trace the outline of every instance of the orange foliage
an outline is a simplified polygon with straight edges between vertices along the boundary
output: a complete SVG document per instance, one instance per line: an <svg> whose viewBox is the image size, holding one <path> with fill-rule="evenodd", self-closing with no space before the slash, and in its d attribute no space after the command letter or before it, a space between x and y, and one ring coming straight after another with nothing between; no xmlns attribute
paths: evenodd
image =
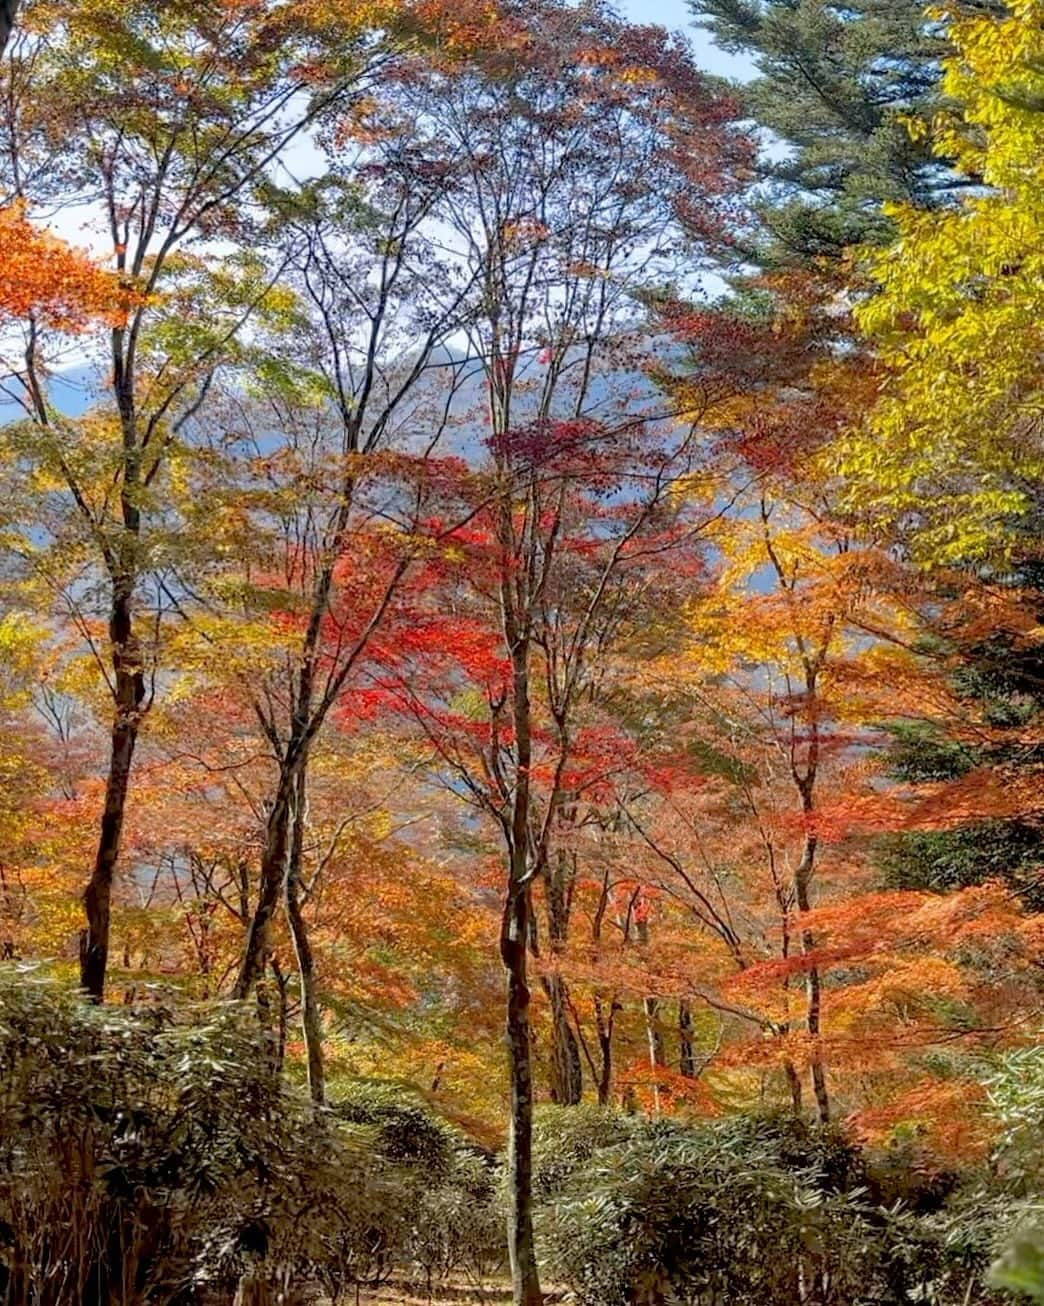
<svg viewBox="0 0 1044 1306"><path fill-rule="evenodd" d="M92 318L119 322L124 316L134 296L112 276L100 268L89 258L30 222L23 203L19 202L0 209L0 319L21 319L37 316L48 325L60 330L73 332L84 329Z"/></svg>

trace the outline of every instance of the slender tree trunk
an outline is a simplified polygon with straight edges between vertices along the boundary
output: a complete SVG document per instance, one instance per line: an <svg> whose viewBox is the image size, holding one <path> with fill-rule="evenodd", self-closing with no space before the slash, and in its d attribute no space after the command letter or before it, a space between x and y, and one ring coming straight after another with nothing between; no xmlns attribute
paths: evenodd
<svg viewBox="0 0 1044 1306"><path fill-rule="evenodd" d="M600 1058L600 1071L597 1077L597 1098L599 1106L608 1106L611 1098L613 1070L613 1038L616 1013L620 1008L614 994L610 995L607 1012L601 996L596 992L594 996L594 1006ZM605 869L599 902L592 923L592 935L593 953L596 958L599 954L604 921L609 902L609 870Z"/></svg>
<svg viewBox="0 0 1044 1306"><path fill-rule="evenodd" d="M258 1024L262 1034L263 1053L267 1068L274 1073L280 1073L282 1065L282 1040L280 1036L280 1016L278 1010L273 1013L273 988L279 1000L280 992L277 974L273 976L267 968L265 973L259 978L254 988L253 993Z"/></svg>
<svg viewBox="0 0 1044 1306"><path fill-rule="evenodd" d="M788 1061L783 1065L791 1097L792 1110L794 1115L799 1116L803 1113L803 1091L801 1079L796 1068L792 1062Z"/></svg>
<svg viewBox="0 0 1044 1306"><path fill-rule="evenodd" d="M501 613L512 665L512 712L516 769L509 827L505 831L508 849L508 879L500 932L500 954L507 973L506 1041L508 1046L511 1104L508 1152L509 1209L508 1214L508 1247L514 1306L544 1306L535 1251L532 1211L532 1151L533 1095L530 1020L530 995L527 970L530 930L531 894L529 857L531 810L532 716L529 688L529 638L515 605L511 579L506 570L501 582ZM511 507L509 499L501 506L500 541L506 544L505 557L511 557Z"/></svg>
<svg viewBox="0 0 1044 1306"><path fill-rule="evenodd" d="M619 1009L615 999L611 999L609 1013L606 1017L601 997L596 994L595 1003L597 1033L600 1055L600 1071L597 1084L597 1098L599 1106L608 1106L611 1099L613 1071L613 1036L615 1013Z"/></svg>
<svg viewBox="0 0 1044 1306"><path fill-rule="evenodd" d="M506 1032L509 1056L511 1107L508 1155L509 1188L508 1247L512 1278L514 1306L543 1306L535 1252L532 1216L532 1145L533 1095L527 962L529 894L523 878L516 870L513 874L503 918L500 945L501 956L507 972L507 1011Z"/></svg>
<svg viewBox="0 0 1044 1306"><path fill-rule="evenodd" d="M286 907L296 958L300 983L302 1014L302 1029L306 1052L309 1093L313 1102L321 1106L325 1101L325 1078L323 1048L322 1018L316 992L314 956L301 902L303 850L306 796L306 770L303 766L299 774L294 806L293 827L289 864L286 880Z"/></svg>
<svg viewBox="0 0 1044 1306"><path fill-rule="evenodd" d="M114 711L104 805L94 865L83 895L86 925L80 940L81 985L92 1002L103 1002L109 949L112 888L119 855L133 759L146 702L144 669L140 643L134 625L135 588L140 566L141 513L139 499L142 451L138 435L135 398L134 331L117 325L110 336L114 396L119 416L122 443L119 505L122 533L117 543L104 549L111 587L108 634L113 673ZM38 394L37 403L45 419L46 406Z"/></svg>
<svg viewBox="0 0 1044 1306"><path fill-rule="evenodd" d="M643 1010L645 1018L650 1060L650 1065L653 1069L666 1066L666 1055L659 1015L660 1011L660 1004L658 998L648 996L643 999Z"/></svg>
<svg viewBox="0 0 1044 1306"><path fill-rule="evenodd" d="M579 1045L570 1020L568 984L563 976L557 972L544 978L543 987L552 1009L550 1093L552 1101L561 1105L578 1105L583 1098L583 1078ZM564 952L567 944L573 884L575 880L575 862L567 850L560 850L545 878L549 941L551 952L557 964Z"/></svg>
<svg viewBox="0 0 1044 1306"><path fill-rule="evenodd" d="M688 1001L681 999L678 1004L679 1060L679 1071L682 1076L689 1078L698 1078L698 1065L695 1048L693 1015L691 1005Z"/></svg>
<svg viewBox="0 0 1044 1306"><path fill-rule="evenodd" d="M642 1001L649 1053L649 1062L652 1075L652 1082L654 1109L658 1114L661 1108L659 1079L657 1071L666 1064L663 1039L659 1024L659 1001L653 997L646 997Z"/></svg>
<svg viewBox="0 0 1044 1306"><path fill-rule="evenodd" d="M86 924L80 940L80 967L81 985L92 1002L103 1001L109 952L112 888L119 854L133 759L138 738L145 695L143 667L132 624L132 580L126 575L114 587L109 628L116 702L110 742L110 756L101 826L94 865L83 895Z"/></svg>
<svg viewBox="0 0 1044 1306"><path fill-rule="evenodd" d="M270 959L270 971L274 985L277 1001L276 1016L274 1026L274 1036L270 1034L269 1039L272 1051L271 1063L274 1073L281 1074L284 1066L289 1033L289 976L281 967L277 957L273 955ZM263 978L258 985L258 993L264 988L266 982Z"/></svg>
<svg viewBox="0 0 1044 1306"><path fill-rule="evenodd" d="M659 1001L655 996L647 995L642 1002L649 1053L649 1062L653 1077L653 1093L655 1108L658 1112L660 1108L659 1084L656 1077L658 1069L666 1065L666 1057L663 1036L659 1018ZM648 922L644 917L637 921L637 940L643 949L647 949L649 942Z"/></svg>
<svg viewBox="0 0 1044 1306"><path fill-rule="evenodd" d="M817 967L813 966L806 971L806 1027L813 1045L810 1072L819 1118L822 1123L830 1122L830 1107L825 1072L820 1048L822 1000L821 991L821 978ZM803 856L795 875L795 895L799 913L802 917L811 910L810 887L817 843L815 836L810 836L806 842ZM802 953L807 956L814 951L815 943L812 932L802 925L801 936Z"/></svg>

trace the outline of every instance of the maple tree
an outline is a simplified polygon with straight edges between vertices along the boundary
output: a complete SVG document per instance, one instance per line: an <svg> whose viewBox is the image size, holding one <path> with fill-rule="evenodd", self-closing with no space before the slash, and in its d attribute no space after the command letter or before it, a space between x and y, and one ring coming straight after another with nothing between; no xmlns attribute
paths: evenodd
<svg viewBox="0 0 1044 1306"><path fill-rule="evenodd" d="M590 660L629 570L630 555L669 549L673 526L668 510L672 483L696 468L696 429L677 439L661 434L653 414L617 417L595 389L606 353L623 351L636 328L629 297L659 270L652 246L665 243L679 207L707 202L706 178L736 155L724 126L728 112L658 32L636 33L634 50L611 44L623 33L597 14L575 21L548 5L528 15L531 24L519 37L515 69L496 80L460 75L452 84L416 76L404 84L403 103L413 121L433 124L432 140L447 152L445 191L435 212L463 246L462 261L484 293L463 331L483 385L491 464L477 484L470 530L446 538L470 563L454 584L485 617L464 616L430 633L415 619L414 651L405 637L399 652L419 660L394 678L404 707L431 741L450 777L496 823L505 859L500 953L508 976L507 1022L512 1098L509 1162L512 1198L509 1239L516 1302L541 1301L532 1233L530 1164L533 1095L527 953L531 944L533 886L543 880L549 905L551 948L560 947L569 888L551 846L557 825L584 786L572 772L583 752L575 712L590 688ZM697 158L681 157L676 137L696 117L708 132ZM453 709L469 679L482 697L484 722ZM639 156L654 187L632 193L622 177ZM456 647L440 684L423 658ZM555 1021L560 1055L567 1054L561 1013ZM609 150L619 165L607 178L603 167ZM574 612L565 605L571 588L582 598ZM542 722L537 704L545 692L549 720Z"/></svg>
<svg viewBox="0 0 1044 1306"><path fill-rule="evenodd" d="M15 202L0 210L0 246L3 250L3 270L0 282L0 315L9 320L22 321L38 320L42 325L68 332L84 329L92 319L119 320L127 312L128 295L120 289L117 279L86 256L77 252L29 221L23 203Z"/></svg>

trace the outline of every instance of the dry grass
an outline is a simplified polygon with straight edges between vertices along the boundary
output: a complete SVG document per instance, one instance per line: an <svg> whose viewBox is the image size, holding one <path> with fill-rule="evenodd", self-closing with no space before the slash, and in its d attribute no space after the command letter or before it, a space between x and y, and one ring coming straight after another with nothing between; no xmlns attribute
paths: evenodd
<svg viewBox="0 0 1044 1306"><path fill-rule="evenodd" d="M376 1292L361 1291L358 1306L504 1306L511 1301L510 1284L505 1280L477 1284L454 1283L433 1285L430 1297L423 1285L391 1284ZM545 1300L550 1305L564 1300L564 1295L557 1289L545 1289ZM344 1306L355 1306L354 1298L350 1297Z"/></svg>
<svg viewBox="0 0 1044 1306"><path fill-rule="evenodd" d="M502 1306L511 1300L510 1287L505 1283L479 1285L445 1284L434 1285L430 1296L422 1285L392 1284L376 1292L360 1292L359 1306ZM354 1300L349 1297L349 1306L355 1306Z"/></svg>

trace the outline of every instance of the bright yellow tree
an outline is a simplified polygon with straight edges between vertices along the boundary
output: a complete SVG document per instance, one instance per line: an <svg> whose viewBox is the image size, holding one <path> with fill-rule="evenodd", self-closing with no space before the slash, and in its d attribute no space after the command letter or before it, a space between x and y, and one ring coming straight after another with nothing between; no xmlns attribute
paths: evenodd
<svg viewBox="0 0 1044 1306"><path fill-rule="evenodd" d="M938 155L953 158L970 185L960 206L930 213L900 206L891 209L900 237L891 248L871 255L870 272L880 289L857 314L865 331L877 339L887 377L881 398L865 427L845 442L840 464L852 480L851 503L892 534L898 530L921 561L946 562L1005 553L1013 547L1015 522L1020 532L1033 525L1044 470L1042 356L1044 349L1044 4L1039 0L1011 0L1007 16L962 18L945 11L956 51L945 64L944 90L956 107L931 125Z"/></svg>

